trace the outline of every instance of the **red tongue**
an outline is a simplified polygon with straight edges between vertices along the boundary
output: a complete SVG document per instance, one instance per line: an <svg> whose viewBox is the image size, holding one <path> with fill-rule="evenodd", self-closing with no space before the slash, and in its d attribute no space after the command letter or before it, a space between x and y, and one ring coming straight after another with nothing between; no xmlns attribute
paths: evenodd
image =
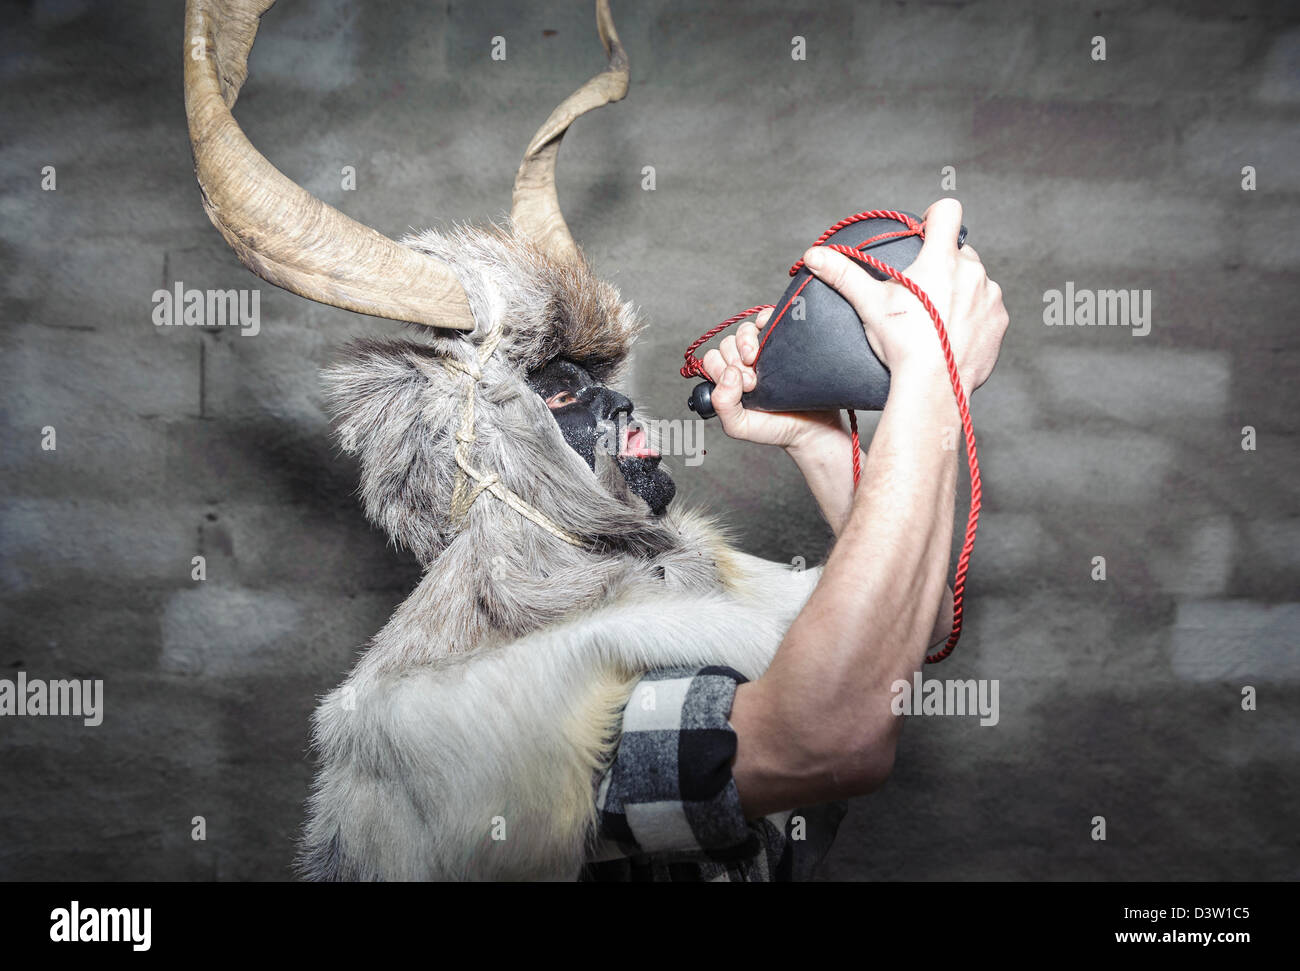
<svg viewBox="0 0 1300 971"><path fill-rule="evenodd" d="M649 447L644 432L639 429L628 432L624 455L631 457L645 458L658 456L658 453Z"/></svg>

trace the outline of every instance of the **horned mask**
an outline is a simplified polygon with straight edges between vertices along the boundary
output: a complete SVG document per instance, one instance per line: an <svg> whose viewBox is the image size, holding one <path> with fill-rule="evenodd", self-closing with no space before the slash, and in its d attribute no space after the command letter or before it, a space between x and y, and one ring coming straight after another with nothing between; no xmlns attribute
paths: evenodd
<svg viewBox="0 0 1300 971"><path fill-rule="evenodd" d="M529 381L530 372L559 357L574 362L600 384L616 384L624 374L630 348L642 324L612 285L596 278L564 221L556 194L555 164L562 139L575 118L627 94L629 64L605 0L596 2L597 26L608 65L557 107L529 143L515 180L509 224L422 233L394 241L355 221L290 181L253 147L232 116L259 21L275 0L188 0L185 99L196 170L206 212L245 266L269 282L315 301L428 328L405 338L361 340L324 376L341 443L361 461L362 497L368 516L428 566L458 537L488 549L507 534L535 553L559 543L588 554L663 552L679 543L673 525L637 502L610 455L588 467L563 436Z"/></svg>

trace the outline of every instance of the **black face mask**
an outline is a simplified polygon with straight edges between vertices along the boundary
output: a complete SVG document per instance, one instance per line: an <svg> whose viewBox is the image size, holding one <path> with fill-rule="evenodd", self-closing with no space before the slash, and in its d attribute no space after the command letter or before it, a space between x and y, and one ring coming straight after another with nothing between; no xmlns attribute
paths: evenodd
<svg viewBox="0 0 1300 971"><path fill-rule="evenodd" d="M594 471L597 449L613 453L629 488L646 502L654 515L662 514L675 494L675 485L668 473L660 467L661 457L648 449L645 435L633 418L633 403L618 392L600 385L579 365L567 359L557 358L529 374L529 384L549 406L565 440Z"/></svg>

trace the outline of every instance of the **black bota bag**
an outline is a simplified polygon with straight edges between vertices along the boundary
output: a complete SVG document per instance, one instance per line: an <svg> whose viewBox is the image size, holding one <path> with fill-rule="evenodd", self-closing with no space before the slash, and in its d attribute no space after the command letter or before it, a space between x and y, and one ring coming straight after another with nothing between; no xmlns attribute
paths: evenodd
<svg viewBox="0 0 1300 971"><path fill-rule="evenodd" d="M767 326L773 328L756 363L757 386L742 396L743 407L766 412L790 412L824 410L879 410L884 407L890 384L889 371L871 349L858 315L846 299L815 277L799 292L804 305L786 306L812 273L801 267L780 299ZM917 235L883 239L861 250L895 269L906 270L920 253L923 240ZM824 243L854 247L871 237L907 228L893 219L875 218L853 223L832 234ZM709 399L714 385L707 381L695 386L687 405L703 419L715 416ZM864 263L858 264L880 281L889 277ZM957 245L963 245L967 230L962 226ZM921 218L902 211L919 222ZM760 341L768 330L760 331Z"/></svg>

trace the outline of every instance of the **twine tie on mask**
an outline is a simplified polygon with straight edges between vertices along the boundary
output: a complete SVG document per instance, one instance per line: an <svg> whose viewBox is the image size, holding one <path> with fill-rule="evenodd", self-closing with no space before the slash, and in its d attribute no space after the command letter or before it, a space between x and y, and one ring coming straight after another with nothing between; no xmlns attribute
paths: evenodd
<svg viewBox="0 0 1300 971"><path fill-rule="evenodd" d="M437 359L444 369L460 372L465 377L460 426L455 435L456 441L455 458L458 468L451 503L452 522L462 522L481 494L488 492L554 536L576 547L585 548L588 544L578 537L562 528L538 509L509 489L496 472L484 472L474 467L470 460L470 449L477 436L475 430L475 405L477 384L483 379L482 369L495 351L503 336L503 325L498 321L479 346L475 359L468 363L452 357L441 357Z"/></svg>

